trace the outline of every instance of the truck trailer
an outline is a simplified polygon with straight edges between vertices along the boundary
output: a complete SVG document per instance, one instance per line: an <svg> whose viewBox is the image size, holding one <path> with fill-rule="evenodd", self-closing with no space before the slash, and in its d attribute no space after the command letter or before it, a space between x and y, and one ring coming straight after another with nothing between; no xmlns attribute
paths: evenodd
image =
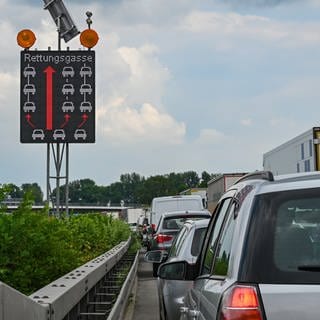
<svg viewBox="0 0 320 320"><path fill-rule="evenodd" d="M317 171L320 170L320 161L319 157L320 153L320 127L314 127L282 144L263 155L263 166L264 170L270 171L275 175L303 172Z"/></svg>
<svg viewBox="0 0 320 320"><path fill-rule="evenodd" d="M214 210L218 201L225 191L231 186L241 177L247 173L225 173L217 176L209 181L207 185L207 203L208 209L212 214Z"/></svg>

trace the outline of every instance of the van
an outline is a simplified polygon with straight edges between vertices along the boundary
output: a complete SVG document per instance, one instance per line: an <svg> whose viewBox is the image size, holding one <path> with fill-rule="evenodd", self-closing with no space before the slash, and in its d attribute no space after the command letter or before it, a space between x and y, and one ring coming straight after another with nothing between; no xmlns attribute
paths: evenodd
<svg viewBox="0 0 320 320"><path fill-rule="evenodd" d="M193 211L204 210L202 199L200 195L177 195L175 196L169 196L159 197L153 198L151 205L151 209L150 222L154 231L155 231L159 221L162 214L166 212L179 211L185 211L189 210Z"/></svg>

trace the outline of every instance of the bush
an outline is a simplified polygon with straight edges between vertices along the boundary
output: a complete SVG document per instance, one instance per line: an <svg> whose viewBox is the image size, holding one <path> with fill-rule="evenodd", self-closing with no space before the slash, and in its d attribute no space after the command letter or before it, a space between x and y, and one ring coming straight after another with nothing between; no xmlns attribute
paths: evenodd
<svg viewBox="0 0 320 320"><path fill-rule="evenodd" d="M120 242L128 239L130 235L130 228L125 222L98 214L88 214L59 219L48 216L46 211L42 212L32 212L30 206L25 202L15 213L11 214L0 213L0 280L13 287L23 293L28 295L88 261L110 249Z"/></svg>

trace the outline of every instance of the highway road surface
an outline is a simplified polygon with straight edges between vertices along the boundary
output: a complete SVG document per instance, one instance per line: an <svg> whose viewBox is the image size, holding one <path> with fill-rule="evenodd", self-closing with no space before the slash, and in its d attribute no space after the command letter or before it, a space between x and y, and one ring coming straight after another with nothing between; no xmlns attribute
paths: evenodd
<svg viewBox="0 0 320 320"><path fill-rule="evenodd" d="M139 260L137 276L137 280L135 289L131 298L131 302L128 307L126 315L125 320L159 320L159 307L157 289L157 280L152 275L152 264L144 261L143 258L146 249L142 249L139 254Z"/></svg>

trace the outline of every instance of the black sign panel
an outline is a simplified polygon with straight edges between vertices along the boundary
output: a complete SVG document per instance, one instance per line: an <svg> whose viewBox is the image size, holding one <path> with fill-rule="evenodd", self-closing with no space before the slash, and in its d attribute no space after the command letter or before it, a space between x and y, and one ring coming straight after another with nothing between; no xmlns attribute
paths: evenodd
<svg viewBox="0 0 320 320"><path fill-rule="evenodd" d="M20 119L20 142L25 143L95 143L95 51L21 51L21 85L20 100L21 104Z"/></svg>

